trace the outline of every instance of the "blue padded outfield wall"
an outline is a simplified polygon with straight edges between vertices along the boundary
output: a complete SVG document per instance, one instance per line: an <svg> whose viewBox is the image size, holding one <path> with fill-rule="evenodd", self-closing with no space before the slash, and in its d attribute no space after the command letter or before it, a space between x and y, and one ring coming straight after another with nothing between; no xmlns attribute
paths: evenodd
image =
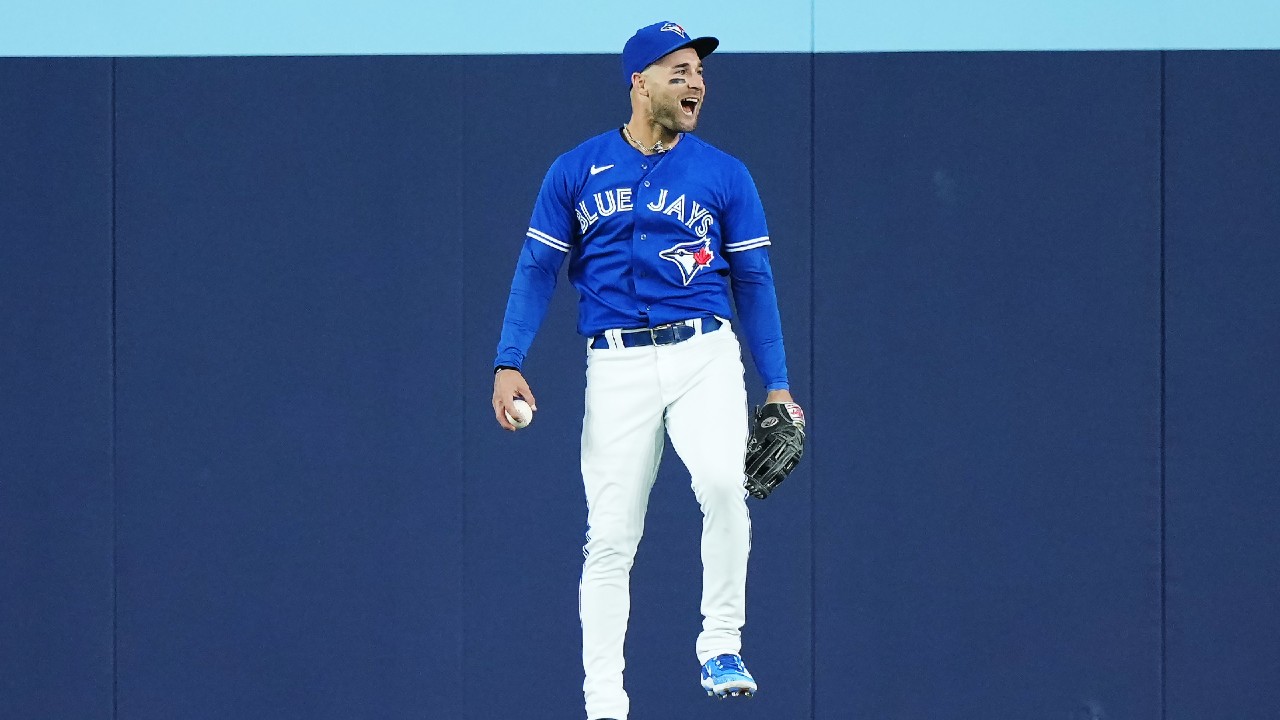
<svg viewBox="0 0 1280 720"><path fill-rule="evenodd" d="M112 718L114 623L113 525L116 511L113 488L113 386L112 61L11 59L0 61L0 718Z"/></svg>
<svg viewBox="0 0 1280 720"><path fill-rule="evenodd" d="M556 154L627 117L612 55L0 58L0 718L12 720L273 720L581 718L577 585L585 513L577 461L584 359L565 282L526 366L541 409L530 430L503 434L491 418L491 361L515 258L541 176ZM697 686L698 510L678 462L667 453L634 572L628 675L634 718L890 718L894 720L1265 720L1280 717L1280 362L1280 52L731 53L712 57L701 136L745 160L767 206L795 393L811 415L811 448L796 474L770 501L756 503L745 654L763 689L750 703L711 703Z"/></svg>

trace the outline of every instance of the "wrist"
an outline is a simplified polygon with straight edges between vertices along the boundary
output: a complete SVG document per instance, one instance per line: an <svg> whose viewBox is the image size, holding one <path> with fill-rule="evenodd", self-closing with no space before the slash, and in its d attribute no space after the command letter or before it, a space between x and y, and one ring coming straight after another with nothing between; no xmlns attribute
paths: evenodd
<svg viewBox="0 0 1280 720"><path fill-rule="evenodd" d="M795 402L789 390L785 388L781 388L768 391L766 398L766 403L783 402Z"/></svg>

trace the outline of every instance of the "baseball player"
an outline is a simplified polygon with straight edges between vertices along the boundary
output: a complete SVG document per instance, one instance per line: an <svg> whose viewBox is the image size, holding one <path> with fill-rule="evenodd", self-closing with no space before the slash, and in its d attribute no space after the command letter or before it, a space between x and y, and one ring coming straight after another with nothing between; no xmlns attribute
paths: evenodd
<svg viewBox="0 0 1280 720"><path fill-rule="evenodd" d="M744 477L748 419L741 350L734 325L740 326L768 392L765 403L786 403L793 417L799 412L790 395L780 319L767 250L770 240L758 191L744 164L692 135L707 95L702 62L720 43L715 37L692 38L675 22L660 22L640 29L624 45L621 77L629 91L632 111L628 123L590 139L554 160L541 186L513 279L497 351L492 404L498 424L513 431L518 397L537 407L521 367L547 309L563 262L569 260L568 278L580 294L577 330L586 338L587 371L580 459L589 516L579 596L587 719L626 720L630 704L623 686L623 647L629 613L629 577L666 433L691 475L692 488L702 510L703 626L696 643L702 685L711 696L750 696L758 687L740 656L750 532ZM740 314L731 324L730 288Z"/></svg>

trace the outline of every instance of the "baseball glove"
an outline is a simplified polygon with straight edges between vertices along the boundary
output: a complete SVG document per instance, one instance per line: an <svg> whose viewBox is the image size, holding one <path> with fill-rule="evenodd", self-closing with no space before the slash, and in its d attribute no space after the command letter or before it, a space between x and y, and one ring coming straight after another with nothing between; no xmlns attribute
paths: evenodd
<svg viewBox="0 0 1280 720"><path fill-rule="evenodd" d="M804 415L800 406L792 402L773 402L757 408L750 432L745 459L745 487L751 495L759 499L765 499L792 471L803 455L805 436L804 432L805 424Z"/></svg>

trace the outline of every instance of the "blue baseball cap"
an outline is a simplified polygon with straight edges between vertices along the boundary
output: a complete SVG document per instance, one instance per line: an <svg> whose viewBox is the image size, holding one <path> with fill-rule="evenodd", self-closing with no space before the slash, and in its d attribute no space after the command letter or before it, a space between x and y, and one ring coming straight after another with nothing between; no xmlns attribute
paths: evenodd
<svg viewBox="0 0 1280 720"><path fill-rule="evenodd" d="M625 84L630 87L633 74L642 71L661 58L677 50L687 47L693 48L701 59L715 51L720 41L714 37L703 37L691 39L688 34L678 23L663 21L639 29L625 44L622 56L622 67Z"/></svg>

